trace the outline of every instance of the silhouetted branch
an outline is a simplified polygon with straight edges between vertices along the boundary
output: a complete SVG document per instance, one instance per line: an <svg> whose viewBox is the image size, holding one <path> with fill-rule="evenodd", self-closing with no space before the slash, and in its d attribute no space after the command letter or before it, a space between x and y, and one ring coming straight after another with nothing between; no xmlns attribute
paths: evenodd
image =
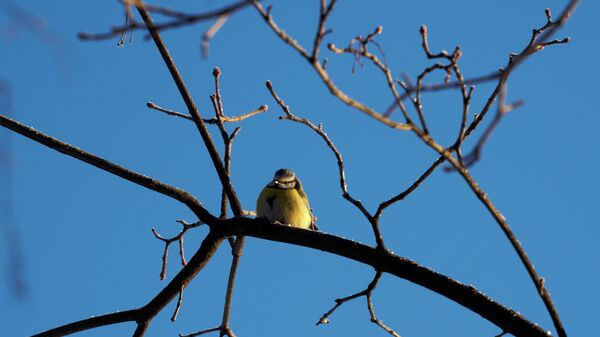
<svg viewBox="0 0 600 337"><path fill-rule="evenodd" d="M96 316L86 319L71 323L31 336L32 337L56 337L69 335L78 332L93 329L99 327L138 320L141 316L141 309L134 309Z"/></svg>
<svg viewBox="0 0 600 337"><path fill-rule="evenodd" d="M225 15L230 15L247 6L250 5L251 1L246 0L242 0L213 11L195 14L191 14L172 10L168 8L154 5L144 5L149 12L154 12L166 16L172 17L173 20L157 24L154 26L157 31L172 29L190 25L214 19L218 19ZM93 41L104 40L124 35L129 31L146 29L146 25L142 22L135 21L132 16L126 19L126 23L121 26L112 27L108 32L98 33L94 33L80 32L78 35L79 39L86 41Z"/></svg>
<svg viewBox="0 0 600 337"><path fill-rule="evenodd" d="M452 149L446 149L431 138L427 132L421 130L412 124L407 124L405 129L411 129L419 138L451 164L453 168L461 174L469 186L484 205L502 229L528 271L553 320L559 336L565 337L566 334L553 303L549 295L540 284L538 275L522 247L503 216L490 201L485 193L462 164L460 148ZM521 53L512 55L506 68L502 70L496 87L481 111L468 127L460 126L461 134L460 138L465 139L474 131L481 122L507 80L512 70L530 55L549 45L568 42L568 39L550 40L550 38L556 30L564 24L575 8L578 2L577 0L571 0L557 21L552 21L549 10L546 11L547 21L546 25L539 29L533 31L531 40ZM280 39L290 45L297 51L310 63L334 96L383 123L390 126L389 119L346 96L334 85L322 65L316 60L312 60L300 45L274 23L269 10L265 12L256 0L253 4L270 27ZM422 29L421 33L423 37L423 47L428 58L440 58L452 61L457 53L456 51L451 55L444 51L434 54L429 50L426 29ZM458 160L452 156L453 150L457 150Z"/></svg>
<svg viewBox="0 0 600 337"><path fill-rule="evenodd" d="M438 83L430 84L423 84L421 88L421 92L434 92L452 89L460 88L461 84L457 81L449 81L447 82ZM473 85L492 81L498 79L501 75L501 71L495 71L488 74L474 77L464 80L465 85ZM401 94L401 100L404 100L417 90L416 86L414 86L410 83L406 83L405 93ZM386 110L383 116L390 117L391 115L398 106L395 100Z"/></svg>
<svg viewBox="0 0 600 337"><path fill-rule="evenodd" d="M229 325L230 319L231 305L239 261L242 255L245 239L242 235L236 238L228 237L229 242L231 246L232 262L230 268L224 305L221 325L220 326L220 336L222 337L226 335L230 337L236 337ZM215 94L210 97L215 111L215 118L218 120L217 125L220 131L225 148L224 163L227 174L230 175L231 161L231 149L234 138L240 130L240 127L236 128L229 136L222 119L225 115L220 89L219 81L221 72L219 68L214 68L213 75L215 83ZM224 220L227 216L227 205L228 201L227 196L223 190L221 201L221 213L220 218Z"/></svg>
<svg viewBox="0 0 600 337"><path fill-rule="evenodd" d="M292 227L273 224L263 220L243 218L235 218L224 220L218 220L202 243L201 247L189 262L157 296L142 308L119 313L100 316L65 325L48 331L36 336L62 336L96 327L128 321L148 322L153 317L177 295L181 286L185 286L207 263L225 237L232 236L249 236L307 247L324 251L367 264L378 270L391 274L422 286L450 299L482 316L502 329L516 336L534 336L547 337L546 332L535 324L527 320L517 312L496 302L472 286L466 285L414 262L391 253L353 241L322 232L305 230ZM93 324L89 324L90 319Z"/></svg>
<svg viewBox="0 0 600 337"><path fill-rule="evenodd" d="M183 335L185 334L179 334L180 337L195 337L212 332L221 331L221 327L219 326L220 327L216 327L202 330L189 334Z"/></svg>
<svg viewBox="0 0 600 337"><path fill-rule="evenodd" d="M190 260L188 264L170 281L168 285L143 307L137 309L97 316L68 324L37 334L31 337L59 337L99 327L131 321L136 321L137 327L133 336L143 336L152 319L179 293L180 293L195 276L199 271L203 269L212 257L220 245L223 240L223 236L217 235L211 231L202 242L199 249Z"/></svg>
<svg viewBox="0 0 600 337"><path fill-rule="evenodd" d="M100 169L111 173L131 182L170 197L183 203L200 219L207 224L213 223L216 218L207 211L192 195L185 191L171 186L149 177L130 170L115 164L107 160L87 152L81 149L59 140L13 120L0 114L0 125L48 147L92 165Z"/></svg>
<svg viewBox="0 0 600 337"><path fill-rule="evenodd" d="M408 188L402 192L391 198L381 203L380 204L374 216L375 220L378 221L383 211L388 207L398 201L402 200L411 193L419 187L435 170L445 160L443 156L441 156Z"/></svg>
<svg viewBox="0 0 600 337"><path fill-rule="evenodd" d="M317 30L315 38L314 37L313 47L311 55L311 59L318 62L318 58L319 50L323 40L324 36L330 32L330 30L326 30L326 23L335 6L337 0L330 0L329 4L326 4L327 0L320 0L319 21Z"/></svg>
<svg viewBox="0 0 600 337"><path fill-rule="evenodd" d="M503 89L510 73L522 62L532 54L541 50L546 46L558 43L565 43L570 40L567 38L556 40L549 40L553 35L568 19L575 9L579 1L577 0L571 0L567 5L559 17L558 21L553 21L550 10L546 9L545 13L547 18L546 24L542 27L538 29L534 29L530 40L527 46L518 54L511 54L506 68L502 70L502 74L494 91L481 111L465 131L464 137L466 137L475 130L486 114L495 100ZM520 243L506 222L505 218L498 212L488 199L486 194L481 191L469 175L465 175L466 170L460 173L467 181L480 200L483 202L499 224L519 256L545 305L547 310L551 317L559 337L566 337L567 335L557 310L549 293L546 289L543 283L543 278L539 276Z"/></svg>
<svg viewBox="0 0 600 337"><path fill-rule="evenodd" d="M472 286L466 285L409 260L383 250L329 234L318 231L311 231L274 224L262 220L243 218L234 218L223 221L223 225L215 226L214 230L224 236L233 235L243 235L308 247L345 257L368 265L379 271L388 273L422 286L452 300L474 312L505 330L516 336L534 336L547 337L547 332L535 324L528 321L517 312L496 302Z"/></svg>
<svg viewBox="0 0 600 337"><path fill-rule="evenodd" d="M336 304L327 312L320 318L316 325L324 324L328 324L330 322L328 318L330 315L342 305L347 302L363 296L365 296L367 300L367 306L369 313L371 322L372 322L380 327L390 334L396 337L400 337L395 331L386 325L380 320L376 316L374 310L374 306L372 302L372 293L376 286L382 274L382 273L378 271L366 289L352 295L343 298L339 298L335 300Z"/></svg>
<svg viewBox="0 0 600 337"><path fill-rule="evenodd" d="M214 217L192 196L184 191L129 170L0 115L0 124L35 141L135 183L175 199L187 205L211 230L187 265L183 250L183 235L185 227L176 237L165 239L153 229L155 236L165 243L161 279L166 276L166 261L170 243L178 240L183 267L164 289L142 308L104 315L71 323L45 332L38 336L61 336L101 326L130 321L138 323L133 336L143 336L153 318L179 293L177 305L172 320L176 317L181 305L183 289L208 262L224 239L236 236L238 240L232 241L232 259L222 321L220 327L203 330L186 336L196 336L210 332L219 331L221 335L235 336L229 325L230 310L238 262L242 252L245 235L317 249L342 256L374 267L377 272L374 279L364 291L336 301L336 305L320 319L322 323L344 302L362 296L366 297L371 321L393 335L398 335L375 316L372 300L372 293L382 273L386 272L427 288L450 299L475 312L501 328L503 332L521 336L547 336L546 332L514 311L492 300L478 290L394 254L385 249L378 222L383 209L413 192L442 162L447 161L463 178L503 230L527 270L548 310L560 337L566 337L566 333L542 278L537 273L524 250L505 219L473 178L467 168L480 157L481 148L504 114L518 104L505 105L505 87L509 74L530 55L548 46L568 42L568 38L551 40L551 36L570 16L579 1L571 0L557 21L553 21L550 11L546 10L547 23L542 27L534 30L528 45L519 54L511 54L506 67L484 79L497 78L498 84L481 111L467 127L467 121L473 88L467 89L468 80L464 78L457 64L461 53L458 46L451 55L446 50L435 54L430 51L425 25L421 30L423 48L428 59L440 59L448 64L435 64L425 69L418 78L416 87L401 84L418 113L422 130L411 121L402 103L403 97L396 89L396 83L386 62L368 51L368 43L379 45L372 39L383 31L379 27L365 38L359 36L351 41L348 48L329 47L335 53L352 53L357 61L365 57L382 71L398 106L402 109L406 123L397 122L346 95L335 84L317 57L323 38L330 30L325 28L336 1L321 0L318 26L310 54L295 40L276 25L271 16L271 7L264 10L258 1L251 2L275 34L308 61L332 94L344 103L359 110L387 126L402 130L410 130L441 156L406 190L380 204L374 216L361 203L348 194L342 156L322 128L305 119L294 116L267 81L267 87L286 115L279 117L307 125L321 137L332 151L337 160L343 196L357 207L370 222L377 242L376 248L327 234L240 217L245 214L233 188L230 177L231 144L240 129L236 128L230 135L225 128L224 123L242 120L260 112L253 112L226 120L220 95L218 82L220 71L215 69L216 94L211 97L215 110L215 119L202 118L158 31L200 21L212 14L219 18L213 28L218 31L219 22L235 11L248 5L251 1L242 1L223 8L218 16L216 11L195 16L155 6L146 7L142 1L126 1L126 24L109 34L122 34L122 41L128 30L147 27L188 109L189 116L148 103L149 107L171 115L192 120L200 133L222 185L221 218ZM446 87L458 87L463 101L459 130L455 144L447 148L436 142L429 134L422 107L423 78L437 68L446 71ZM498 113L473 150L473 155L462 156L461 146L465 140L479 125L497 98ZM218 153L205 123L217 124L225 145L224 160ZM154 25L147 10L173 17L174 21ZM135 4L144 21L144 25L134 21L129 12L129 4ZM236 218L225 219L229 202ZM456 83L448 82L453 72L456 76ZM94 39L101 35L83 35ZM258 110L266 111L266 105Z"/></svg>
<svg viewBox="0 0 600 337"><path fill-rule="evenodd" d="M523 105L523 101L516 101L506 105L506 89L504 86L498 95L497 112L488 126L469 154L465 155L463 166L470 167L477 163L481 158L483 147L495 129L506 114ZM450 172L455 170L450 166L446 166L443 171Z"/></svg>
<svg viewBox="0 0 600 337"><path fill-rule="evenodd" d="M179 252L181 260L182 266L185 266L187 262L184 255L184 247L183 238L185 234L189 229L201 226L202 222L188 223L182 220L177 220L177 222L181 224L182 228L179 233L175 236L170 238L163 238L153 227L151 230L155 237L161 241L165 244L164 250L162 258L162 266L160 275L160 279L163 280L166 278L167 266L167 260L168 256L169 248L172 243L176 241L179 243Z"/></svg>
<svg viewBox="0 0 600 337"><path fill-rule="evenodd" d="M334 313L337 309L345 303L366 295L375 288L378 281L381 276L381 272L377 272L373 279L367 287L366 289L345 297L335 299L335 305L328 311L320 317L316 325L326 324L330 323L329 316Z"/></svg>
<svg viewBox="0 0 600 337"><path fill-rule="evenodd" d="M368 47L369 43L375 43L383 55L383 50L373 39L375 36L380 35L383 31L382 26L378 26L375 30L364 38L360 35L351 40L347 48L337 48L333 43L328 44L328 49L337 54L341 54L348 53L354 55L356 60L362 57L366 58L372 62L385 76L388 87L392 93L397 105L399 106L406 121L406 125L410 126L413 124L403 103L400 95L396 88L392 73L386 62L382 62L376 55L369 52ZM358 48L353 47L355 42L358 43Z"/></svg>
<svg viewBox="0 0 600 337"><path fill-rule="evenodd" d="M212 220L208 223L211 228L218 228L224 231L224 235L213 235L209 234L200 249L189 262L175 277L163 291L158 295L147 305L141 309L144 313L144 317L152 317L174 297L179 291L182 285L185 286L191 279L208 261L220 243L224 236L239 235L250 235L270 239L267 233L261 234L253 230L262 228L251 223L244 223L248 220L239 218L235 220L245 224L248 227L252 227L252 232L247 231L251 229L242 226L239 232L230 232L231 220L224 221L230 225L219 225L213 221L220 221L214 218L208 218ZM36 135L36 131L32 131L25 127L5 117L0 115L0 124L14 131L29 137L41 143L57 149L62 152L73 156L87 162L98 162L96 166L119 175L136 183L140 180L142 186L150 185L145 180L153 181L146 177L141 178L136 174L119 167L118 169L107 164L102 160L90 154L86 153L82 154L83 151L44 135ZM488 299L484 296L485 300L478 297L480 302L468 303L463 303L465 298L470 298L468 291L460 287L456 288L451 287L452 291L445 289L449 285L441 285L425 277L417 279L411 276L404 275L397 271L392 270L388 271L381 263L374 262L371 265L379 270L386 271L424 286L458 302L475 311L493 322L497 323L500 327L507 331L513 331L505 328L507 318L500 314L503 318L494 317L497 315L496 310L505 310L505 308L500 309L495 304L493 310L494 314L489 313L485 314L479 311L489 309ZM315 236L306 238L306 234L293 232L294 237L307 239L306 241L298 242L286 236L278 236L271 238L280 241L299 244L309 247L321 249L341 255L349 257L361 262L369 263L374 257L376 260L378 255L374 255L367 246L361 248L366 255L360 257L349 251L330 251L334 247L339 247L340 244L349 245L347 248L356 249L355 244L350 241L338 241L332 236L327 236L332 238L333 242L323 242L318 240L319 236ZM154 184L148 187L160 191L165 190L170 194L174 194L179 198L179 193L172 192L173 187L154 181ZM41 336L61 336L66 334L47 333ZM57 331L69 331L74 332L72 328L64 330L59 327ZM74 325L82 328L89 325ZM206 218L200 211L201 218ZM301 230L299 232L311 232ZM124 316L118 316L121 320ZM69 152L79 153L77 155ZM440 278L437 275L434 279ZM484 305L480 308L479 309L479 305ZM508 325L516 324L513 322ZM374 250L375 253L380 250ZM432 274L424 273L431 276ZM509 315L513 317L513 313Z"/></svg>
<svg viewBox="0 0 600 337"><path fill-rule="evenodd" d="M465 138L474 131L485 116L498 95L501 89L505 84L511 72L521 63L527 59L530 55L543 49L544 45L568 19L571 15L579 2L579 0L571 0L564 9L557 21L552 21L551 18L550 10L546 8L547 23L542 27L538 29L534 29L530 40L526 47L518 54L510 54L508 65L500 70L501 74L498 84L479 114L477 114L474 120L469 126L465 132ZM568 39L560 39L561 43L565 43L569 41Z"/></svg>

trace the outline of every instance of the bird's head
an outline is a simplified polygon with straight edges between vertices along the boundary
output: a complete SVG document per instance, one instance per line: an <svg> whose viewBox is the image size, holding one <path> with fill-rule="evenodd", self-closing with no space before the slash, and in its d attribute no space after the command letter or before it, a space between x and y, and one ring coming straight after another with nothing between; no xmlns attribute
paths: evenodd
<svg viewBox="0 0 600 337"><path fill-rule="evenodd" d="M290 189L295 188L296 184L296 177L293 171L284 168L276 171L273 179L268 186L283 189Z"/></svg>

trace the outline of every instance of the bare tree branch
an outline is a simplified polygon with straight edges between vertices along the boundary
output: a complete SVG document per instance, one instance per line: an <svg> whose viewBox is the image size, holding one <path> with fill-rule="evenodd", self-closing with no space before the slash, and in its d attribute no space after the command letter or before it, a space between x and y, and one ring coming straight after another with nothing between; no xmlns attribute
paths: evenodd
<svg viewBox="0 0 600 337"><path fill-rule="evenodd" d="M270 225L272 226L259 225L253 220L242 218L222 221L197 211L204 218L211 220L206 222L211 228L211 232L203 242L199 250L189 262L161 292L143 308L128 312L128 316L108 316L110 322L121 322L135 320L140 321L139 317L146 317L145 323L157 314L191 279L208 261L224 237L235 235L248 235L278 241L290 243L323 250L369 264L378 270L390 273L426 287L461 304L478 313L504 330L517 335L528 335L520 332L527 331L529 335L535 334L524 318L512 311L492 301L487 297L471 287L465 286L455 281L387 252L326 234L308 236L303 229L289 232L282 226ZM180 193L172 192L178 190L122 168L116 168L106 163L106 161L26 127L0 115L0 124L25 136L108 171L139 184L162 192L163 190L180 198ZM86 320L69 324L43 333L38 336L63 336L70 333L113 323L99 324L105 320L100 316L91 321ZM268 232L269 228L273 229L273 233ZM154 184L146 183L147 179Z"/></svg>
<svg viewBox="0 0 600 337"><path fill-rule="evenodd" d="M269 223L262 220L243 218L235 218L219 221L211 230L198 251L190 261L160 293L143 308L120 313L101 316L65 325L35 336L43 337L54 336L62 336L96 327L128 321L149 322L146 318L152 318L177 295L181 285L186 285L206 264L225 237L237 235L249 236L292 244L321 250L367 264L378 270L391 274L422 286L450 299L482 316L502 329L516 336L534 336L547 337L546 332L535 324L527 320L517 312L496 302L472 286L466 285L407 259L398 256L388 251L384 251L353 241L321 232L311 231Z"/></svg>
<svg viewBox="0 0 600 337"><path fill-rule="evenodd" d="M340 90L334 83L322 64L316 59L312 59L306 50L295 40L284 31L278 27L271 16L270 7L265 11L262 6L257 0L252 3L261 16L277 36L284 42L289 45L299 53L304 59L308 61L332 94L347 105L357 109L388 126L392 128L403 130L411 130L411 125L394 121L386 117L360 102L353 99ZM320 26L325 23L319 23Z"/></svg>
<svg viewBox="0 0 600 337"><path fill-rule="evenodd" d="M56 337L69 335L81 331L93 329L99 327L132 321L136 321L141 317L141 313L140 309L136 309L132 310L128 310L97 316L71 323L31 336L32 337Z"/></svg>
<svg viewBox="0 0 600 337"><path fill-rule="evenodd" d="M400 337L400 335L376 317L374 310L374 306L372 302L372 293L377 285L382 273L378 271L375 275L373 279L369 284L366 289L349 296L343 298L339 298L335 300L336 304L327 312L322 316L316 324L318 325L323 324L328 324L329 322L328 317L337 309L342 305L347 302L363 296L365 296L367 302L367 306L369 313L371 322L377 325L390 334L396 337Z"/></svg>
<svg viewBox="0 0 600 337"><path fill-rule="evenodd" d="M381 276L381 272L378 272L372 282L369 286L369 290L366 294L367 304L371 320L371 322L377 325L391 335L395 337L401 337L398 333L388 326L381 320L377 318L374 310L374 306L372 300L372 293L378 281Z"/></svg>
<svg viewBox="0 0 600 337"><path fill-rule="evenodd" d="M433 92L460 88L461 84L457 81L450 81L446 82L430 84L423 84L421 88L421 92ZM474 77L464 80L465 85L471 85L488 82L498 79L501 75L501 71L495 71L488 74ZM404 99L409 98L412 93L416 92L417 88L407 83L406 92L401 95L401 100L406 100ZM398 106L394 100L386 110L384 116L389 118L394 111Z"/></svg>
<svg viewBox="0 0 600 337"><path fill-rule="evenodd" d="M208 262L224 239L228 238L232 244L232 259L222 321L219 327L200 331L187 336L219 331L221 336L235 336L229 325L231 303L237 268L242 251L245 235L318 249L370 265L378 271L368 288L347 298L366 297L371 321L392 335L399 336L375 316L372 300L372 293L382 273L386 272L427 288L450 299L475 312L501 328L503 332L521 336L545 336L547 333L512 310L492 300L478 290L394 254L386 250L379 229L379 219L385 208L411 193L445 160L459 173L501 228L526 268L551 316L559 337L566 337L566 333L542 278L537 273L523 248L505 219L471 175L467 168L480 157L481 148L504 114L515 106L505 104L505 87L510 73L530 55L548 46L569 42L568 38L550 40L554 32L564 24L577 5L578 0L571 0L557 21L553 21L550 10L546 10L547 23L542 27L534 30L527 46L519 54L511 54L507 66L497 74L498 83L480 112L467 127L467 121L473 88L467 89L467 81L463 76L457 63L461 53L458 46L451 55L443 50L437 54L431 52L425 26L421 29L423 50L429 59L439 59L448 64L438 63L425 69L418 78L416 87L403 84L393 79L391 70L385 60L368 51L369 42L383 50L372 39L383 31L379 27L365 38L359 36L352 40L347 48L338 48L331 44L329 49L337 53L350 53L359 61L363 58L370 60L384 75L397 105L401 108L406 123L399 123L348 96L337 87L317 57L325 35L330 31L325 27L337 0L320 0L320 14L316 33L310 53L274 23L270 6L265 11L258 1L242 1L223 8L214 27L219 28L219 22L235 11L251 3L278 37L306 59L326 86L335 97L387 126L402 130L410 130L440 156L407 190L381 203L373 215L347 192L342 156L322 128L305 119L293 115L268 82L270 93L286 114L279 119L286 119L307 125L323 139L336 157L343 196L357 207L370 222L377 242L376 248L330 235L240 217L245 214L233 188L230 176L231 144L239 129L235 129L230 136L223 123L244 119L252 116L254 112L226 120L218 86L219 70L215 69L216 92L212 99L216 113L214 120L202 118L179 72L159 34L159 30L177 27L199 21L213 12L194 16L156 6L147 7L142 1L124 1L126 12L126 22L119 32L124 37L128 30L147 27L188 109L189 115L161 108L150 102L148 106L171 115L192 120L200 133L222 185L221 219L213 216L189 193L129 170L0 115L0 124L35 141L130 181L185 203L211 230L187 265L183 250L183 230L175 237L166 239L153 230L156 237L165 243L162 277L166 276L166 261L170 242L179 241L181 261L184 266L162 291L141 308L99 316L67 324L45 332L38 336L61 336L101 326L135 320L137 327L133 336L143 336L154 317L179 294L177 306L172 319L176 317L181 305L183 289ZM460 90L463 106L457 138L453 146L444 147L430 136L422 106L423 77L437 69L446 71L446 83L451 87L449 80L453 72L456 77L456 85ZM475 147L473 153L463 158L461 146L467 137L474 132L496 100L498 100L498 113ZM400 84L412 102L421 122L421 129L411 121L402 101L404 96L397 91L396 84ZM222 161L205 123L217 124L225 145L225 153ZM174 21L154 25L148 10L175 18ZM135 4L144 21L144 25L134 21L128 9ZM231 205L235 218L227 220L227 203ZM336 302L336 306L321 318L325 320L340 304Z"/></svg>
<svg viewBox="0 0 600 337"><path fill-rule="evenodd" d="M332 12L335 6L337 0L330 0L329 4L326 4L327 0L320 0L319 22L315 38L314 39L312 52L310 57L313 61L318 60L318 56L320 47L322 43L324 36L329 32L325 27L327 20L329 16Z"/></svg>
<svg viewBox="0 0 600 337"><path fill-rule="evenodd" d="M195 123L202 138L228 198L233 211L236 216L240 216L243 210L223 165L223 163L196 105L193 100L173 60L156 27L155 27L149 14L141 2L136 2L136 6L146 25L179 91Z"/></svg>
<svg viewBox="0 0 600 337"><path fill-rule="evenodd" d="M235 116L221 116L222 123L240 122L255 115L265 112L269 109L267 105L262 105L257 109L241 115ZM192 121L194 120L188 115L172 110L161 107L152 102L147 102L146 104L148 108L163 112L168 115L185 119ZM204 118L203 121L208 124L212 124L216 125L218 122L216 118L212 118L208 119Z"/></svg>
<svg viewBox="0 0 600 337"><path fill-rule="evenodd" d="M388 207L398 201L402 200L411 193L419 187L435 170L440 164L444 162L445 158L441 156L408 188L402 192L391 198L381 203L380 204L374 216L375 220L378 221L383 211Z"/></svg>
<svg viewBox="0 0 600 337"><path fill-rule="evenodd" d="M148 11L174 18L174 20L165 22L155 25L155 29L159 31L177 28L213 19L218 19L225 15L230 15L251 4L249 0L242 0L213 11L195 14L184 13L172 10L164 7L153 5L145 5ZM78 35L79 39L86 41L96 41L109 39L124 34L128 31L137 30L146 30L146 25L129 18L130 21L121 26L112 27L109 32L99 33L94 33L80 32Z"/></svg>
<svg viewBox="0 0 600 337"><path fill-rule="evenodd" d="M430 147L437 152L457 170L503 230L528 272L545 304L560 337L565 337L566 333L549 294L541 284L539 277L521 245L515 236L505 219L488 198L484 191L478 185L467 170L462 164L460 148L452 149L446 149L433 140L426 132L409 123L406 128L411 130ZM510 73L524 60L530 55L549 45L568 42L568 39L553 40L549 41L554 32L563 25L577 6L578 0L571 0L561 14L557 21L552 21L550 11L546 10L547 22L542 28L534 30L530 42L521 53L511 55L508 65L501 73L498 84L481 111L467 128L461 127L462 139L467 138L477 127L481 122L507 80ZM317 60L312 60L301 46L274 23L269 11L264 11L259 3L255 1L254 5L263 18L280 39L289 44L301 54L312 66L328 87L331 93L347 104L354 107L389 126L387 117L373 111L343 94L333 84L321 64ZM428 58L444 58L452 61L456 52L451 55L443 51L437 54L430 53L426 34L426 30L422 30L423 42L423 47ZM455 159L452 155L452 150L456 150L459 160ZM373 63L378 64L374 59L370 58ZM464 81L460 86L464 86ZM379 68L385 72L383 68Z"/></svg>
<svg viewBox="0 0 600 337"><path fill-rule="evenodd" d="M224 221L223 225L214 227L216 232L222 232L223 236L234 235L243 235L308 247L348 258L371 266L377 270L391 274L417 284L448 298L469 309L506 331L516 336L534 336L547 337L547 333L537 325L527 320L517 312L496 302L472 286L463 284L449 277L389 252L329 234L317 231L312 231L274 224L261 220L242 218L232 218Z"/></svg>
<svg viewBox="0 0 600 337"><path fill-rule="evenodd" d="M523 101L520 100L510 104L506 104L506 84L500 91L498 96L497 111L492 120L485 130L482 135L473 148L464 158L463 166L470 167L477 163L480 159L482 155L482 151L485 144L497 126L498 126L505 115L515 109L523 105ZM448 166L443 169L447 172L451 172L455 170L450 166Z"/></svg>
<svg viewBox="0 0 600 337"><path fill-rule="evenodd" d="M383 62L374 54L370 53L368 50L368 46L370 42L374 43L373 38L383 32L383 28L379 26L365 38L358 36L353 39L346 48L338 48L333 44L329 44L328 47L332 52L339 54L349 53L358 57L364 57L370 60L385 76L388 87L392 93L406 121L409 126L413 124L403 103L400 95L396 88L392 73L388 66ZM353 47L354 41L359 43L358 49Z"/></svg>
<svg viewBox="0 0 600 337"><path fill-rule="evenodd" d="M207 211L192 195L185 191L171 186L149 177L138 173L117 165L107 160L87 152L81 149L44 134L32 128L15 121L5 116L0 115L0 125L48 147L92 165L100 169L116 175L131 182L170 197L183 203L200 219L207 224L213 223L216 218Z"/></svg>
<svg viewBox="0 0 600 337"><path fill-rule="evenodd" d="M181 259L182 264L184 267L187 263L184 255L184 251L183 238L186 232L191 229L200 226L202 222L188 223L182 220L177 220L177 222L181 224L182 228L178 234L170 238L165 238L158 233L154 228L150 228L152 232L157 239L161 241L165 244L164 250L162 258L162 266L160 275L160 279L163 280L166 278L167 266L167 260L168 256L169 248L172 243L176 241L178 242L180 247L179 251Z"/></svg>
<svg viewBox="0 0 600 337"><path fill-rule="evenodd" d="M220 331L221 330L221 326L217 327L202 330L189 334L183 335L185 334L179 334L180 337L195 337L212 332Z"/></svg>
<svg viewBox="0 0 600 337"><path fill-rule="evenodd" d="M464 133L464 137L467 137L479 124L493 103L504 87L510 73L522 62L529 56L534 53L541 50L548 45L569 42L568 38L559 40L549 41L555 33L568 19L571 16L578 4L579 0L571 0L560 15L558 21L553 21L550 10L546 8L547 23L542 27L538 29L534 29L529 43L520 54L511 55L507 67L502 72L502 74L494 91L484 107ZM493 215L496 220L499 224L519 256L545 305L553 321L559 337L566 337L567 335L557 310L549 293L544 286L543 278L539 276L524 250L504 218L495 208L488 199L486 194L481 191L468 173L459 171L467 181L472 189Z"/></svg>
<svg viewBox="0 0 600 337"><path fill-rule="evenodd" d="M236 337L229 325L230 321L231 305L233 297L233 292L240 258L241 258L245 241L245 237L239 236L235 239L228 237L231 247L232 260L230 268L224 305L221 325L220 326L220 336L222 337L226 335L230 337ZM219 82L221 72L219 68L215 68L213 74L215 85L215 94L210 97L215 111L215 117L217 120L217 125L220 131L225 148L224 163L227 175L230 175L231 163L231 151L234 138L240 130L240 127L236 128L230 136L225 128L223 120L225 116ZM225 192L223 189L221 201L221 219L227 218L227 208L228 200Z"/></svg>
<svg viewBox="0 0 600 337"><path fill-rule="evenodd" d="M133 336L143 336L152 319L184 288L195 276L199 271L203 269L212 257L220 245L223 240L223 236L217 235L211 231L203 241L199 249L190 260L188 264L172 279L166 287L144 306L138 309L131 310L99 316L71 323L37 334L31 337L56 337L65 336L70 334L95 328L130 321L135 321L138 325Z"/></svg>

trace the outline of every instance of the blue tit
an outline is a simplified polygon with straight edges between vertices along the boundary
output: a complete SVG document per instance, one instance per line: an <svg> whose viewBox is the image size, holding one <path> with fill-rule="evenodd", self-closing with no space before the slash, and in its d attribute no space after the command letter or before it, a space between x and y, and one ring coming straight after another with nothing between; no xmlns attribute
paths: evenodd
<svg viewBox="0 0 600 337"><path fill-rule="evenodd" d="M280 169L275 172L273 180L266 185L258 197L256 210L258 218L263 218L270 221L305 229L317 230L312 213L310 208L308 199L300 181L290 169Z"/></svg>

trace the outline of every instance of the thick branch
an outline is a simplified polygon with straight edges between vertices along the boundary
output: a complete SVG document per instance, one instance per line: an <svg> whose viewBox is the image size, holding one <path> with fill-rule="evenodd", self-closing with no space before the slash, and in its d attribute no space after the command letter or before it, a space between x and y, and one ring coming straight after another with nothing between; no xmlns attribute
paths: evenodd
<svg viewBox="0 0 600 337"><path fill-rule="evenodd" d="M547 333L537 325L527 320L517 312L498 303L472 286L463 284L449 277L387 251L381 250L353 241L325 233L272 224L265 221L245 218L234 218L223 221L223 225L215 226L214 230L218 232L223 236L240 235L249 236L307 247L324 251L351 259L371 266L377 270L391 274L417 284L437 293L471 310L506 331L516 336L534 336L547 337Z"/></svg>
<svg viewBox="0 0 600 337"><path fill-rule="evenodd" d="M100 169L111 173L136 184L170 197L183 203L205 223L213 223L216 218L209 213L192 195L187 192L125 168L115 164L103 158L97 156L45 134L0 114L0 125L48 147L92 165Z"/></svg>
<svg viewBox="0 0 600 337"><path fill-rule="evenodd" d="M71 323L31 336L34 337L53 337L64 336L78 332L104 326L126 322L137 321L140 317L141 313L139 309L123 311L94 317Z"/></svg>

